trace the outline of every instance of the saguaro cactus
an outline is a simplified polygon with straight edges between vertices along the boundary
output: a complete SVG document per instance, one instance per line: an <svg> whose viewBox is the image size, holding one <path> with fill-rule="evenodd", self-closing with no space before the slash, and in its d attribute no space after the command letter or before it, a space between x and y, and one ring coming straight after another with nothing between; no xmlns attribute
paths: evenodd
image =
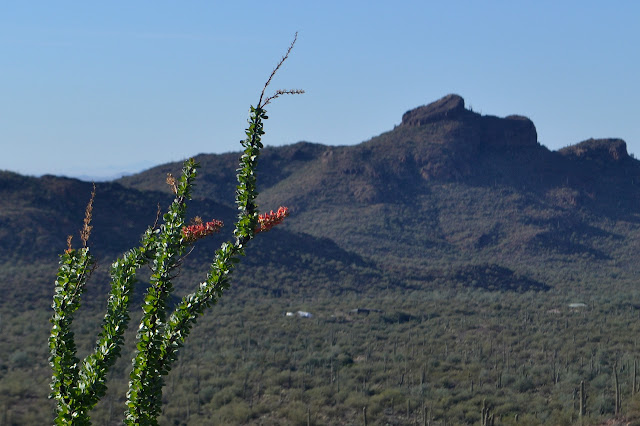
<svg viewBox="0 0 640 426"><path fill-rule="evenodd" d="M304 93L300 90L280 90L265 98L265 92L275 74L287 58L295 43L295 39L268 79L256 106L250 108L250 117L237 172L236 202L239 212L234 231L234 240L223 243L216 252L206 278L169 313L167 301L171 293L175 270L189 247L221 227L222 223L215 220L205 223L200 220L189 226L185 222L187 204L197 174L198 164L192 159L185 161L179 180L170 175L166 180L176 196L163 217L162 223L151 227L144 233L139 247L131 249L112 264L111 271L111 287L107 309L94 351L81 362L76 356L76 347L71 325L87 281L96 264L88 245L91 230L92 207L95 188L86 211L84 225L81 232L82 248L74 250L69 236L67 250L61 255L53 300L52 332L49 339L50 361L53 371L51 397L57 402L55 424L90 424L89 412L106 392L106 374L120 354L124 332L128 325L130 302L138 268L148 264L151 270L150 282L142 305L143 315L138 329L136 348L127 396L126 424L155 425L161 410L164 376L168 374L197 317L218 300L229 286L229 277L248 243L257 233L266 231L281 222L289 213L283 206L276 212L260 214L256 204L257 188L256 167L262 146L263 122L268 118L264 107L280 95Z"/></svg>
<svg viewBox="0 0 640 426"><path fill-rule="evenodd" d="M614 381L614 398L615 396L614 405L614 413L616 417L620 414L621 406L621 395L620 390L621 392L617 371L617 363L618 362L614 361L613 369Z"/></svg>
<svg viewBox="0 0 640 426"><path fill-rule="evenodd" d="M481 426L493 426L495 422L494 414L490 411L489 407L486 404L486 400L483 399L482 403L481 412Z"/></svg>
<svg viewBox="0 0 640 426"><path fill-rule="evenodd" d="M586 413L586 403L587 397L585 391L585 389L584 380L580 382L579 395L579 418L582 422L582 420Z"/></svg>

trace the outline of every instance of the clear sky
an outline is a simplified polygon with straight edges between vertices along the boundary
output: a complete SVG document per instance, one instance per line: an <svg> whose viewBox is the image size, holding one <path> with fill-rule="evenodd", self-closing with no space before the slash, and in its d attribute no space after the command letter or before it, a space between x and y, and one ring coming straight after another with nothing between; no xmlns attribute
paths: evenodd
<svg viewBox="0 0 640 426"><path fill-rule="evenodd" d="M264 82L298 30L298 43L272 88L301 88L307 94L279 99L268 108L266 145L290 144L302 140L332 145L356 144L393 128L406 110L434 101L449 93L459 93L476 112L500 116L520 113L534 120L540 143L554 150L593 137L619 137L627 141L629 151L640 155L640 1L401 1L187 1L133 1L86 2L62 1L2 2L0 14L0 168L32 175L49 174L105 176L133 171L198 154L238 151L250 105L256 102Z"/></svg>

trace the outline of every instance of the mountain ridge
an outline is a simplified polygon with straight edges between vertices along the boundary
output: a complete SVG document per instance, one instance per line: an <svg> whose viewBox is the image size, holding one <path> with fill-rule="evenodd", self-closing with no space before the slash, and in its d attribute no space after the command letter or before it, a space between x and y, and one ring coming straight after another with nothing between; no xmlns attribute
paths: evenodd
<svg viewBox="0 0 640 426"><path fill-rule="evenodd" d="M488 178L473 172L473 162L481 155L505 154L513 156L512 163L519 167L534 160L534 165L548 173L560 173L578 160L581 166L591 162L600 164L608 159L608 145L615 153L618 167L635 160L628 155L624 141L617 139L592 139L571 145L557 151L552 151L537 142L535 126L527 117L512 115L502 118L476 113L465 108L463 99L457 95L448 95L438 101L404 112L401 124L389 131L354 146L334 146L304 142L278 147L266 147L263 152L259 171L263 191L267 190L296 171L300 172L300 166L322 167L329 173L342 174L350 179L357 176L384 177L384 172L399 175L411 173L405 177L414 179L416 171L425 179L450 180ZM194 157L203 164L201 179L211 186L204 195L228 200L235 187L233 174L228 173L234 169L238 153L199 154ZM143 182L147 177L177 170L180 163L167 163L137 174L131 175L118 180L122 185L146 189L169 190L158 180ZM373 182L353 194L355 198L370 202L375 200ZM377 154L377 160L385 160L387 164L368 163L368 159ZM221 186L225 196L216 196L216 188Z"/></svg>
<svg viewBox="0 0 640 426"><path fill-rule="evenodd" d="M415 259L433 256L441 261L474 253L487 263L493 255L504 259L501 250L543 260L540 247L550 248L559 253L589 253L597 258L607 258L592 242L612 231L601 229L603 221L638 223L638 200L640 196L640 162L628 155L625 142L619 139L591 139L553 152L537 142L535 126L528 118L514 115L503 118L478 114L465 108L463 97L449 94L439 100L404 112L401 124L391 130L354 146L329 146L306 142L263 149L258 170L260 195L257 201L266 210L286 204L293 212L284 229L318 238L328 238L349 252L384 259ZM55 177L27 178L5 172L0 178L0 194L7 200L0 239L9 248L13 237L7 229L21 229L25 251L34 239L47 237L38 219L49 215L49 220L73 210L75 217L52 223L57 241L82 214L84 199L71 194L80 188L89 194L89 184L72 179ZM233 220L235 181L238 153L200 154L194 157L202 165L194 193L195 200L229 221ZM167 173L179 174L181 163L167 163L140 173L98 185L98 203L102 192L106 191L132 209L119 224L116 219L98 225L117 228L134 215L136 199L155 206L160 198L165 205L171 197L170 189L164 182ZM32 210L32 216L10 215L19 205ZM33 194L21 200L17 186L27 186ZM122 230L119 238L135 243L130 230ZM112 200L105 209L115 216L117 202ZM147 207L145 227L153 220L152 208ZM415 248L407 254L401 254L400 243ZM42 205L58 206L56 212L42 211ZM571 235L563 236L562 228L571 231ZM35 196L46 188L47 196ZM581 235L584 241L568 241ZM137 223L140 234L144 228L142 223ZM23 204L31 196L31 206ZM69 196L72 203L62 206Z"/></svg>

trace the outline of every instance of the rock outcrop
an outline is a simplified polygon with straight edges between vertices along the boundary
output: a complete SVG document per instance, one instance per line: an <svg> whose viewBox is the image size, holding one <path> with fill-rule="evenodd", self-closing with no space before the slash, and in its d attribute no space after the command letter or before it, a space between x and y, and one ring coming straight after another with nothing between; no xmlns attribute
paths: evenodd
<svg viewBox="0 0 640 426"><path fill-rule="evenodd" d="M458 95L454 94L450 94L433 103L410 110L404 113L402 117L402 125L407 126L421 126L426 124L444 120L455 120L475 114L471 111L465 109L464 99Z"/></svg>
<svg viewBox="0 0 640 426"><path fill-rule="evenodd" d="M565 156L589 160L594 160L602 162L621 161L629 157L626 144L624 140L611 138L603 139L594 139L592 138L571 146L562 149L557 152Z"/></svg>
<svg viewBox="0 0 640 426"><path fill-rule="evenodd" d="M440 126L448 129L456 129L455 139L463 138L467 146L475 147L497 147L501 148L516 147L534 147L538 146L536 129L532 121L524 116L514 115L503 118L492 116L484 116L465 108L465 103L463 98L455 94L450 94L430 104L413 109L403 114L401 126L408 127ZM445 122L453 122L458 126L441 126Z"/></svg>

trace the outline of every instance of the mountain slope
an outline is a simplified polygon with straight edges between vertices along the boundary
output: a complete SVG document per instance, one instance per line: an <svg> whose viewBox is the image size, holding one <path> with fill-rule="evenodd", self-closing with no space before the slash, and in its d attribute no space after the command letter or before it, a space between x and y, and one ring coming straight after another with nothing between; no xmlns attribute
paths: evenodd
<svg viewBox="0 0 640 426"><path fill-rule="evenodd" d="M462 97L449 95L433 103L408 111L397 128L355 146L326 146L304 143L283 147L265 149L260 165L260 204L268 209L287 204L293 212L285 228L333 240L344 249L374 258L383 263L409 263L427 268L453 262L495 262L516 269L538 267L567 255L564 261L587 259L605 262L615 257L621 262L632 262L630 255L638 230L640 190L640 162L628 156L624 140L589 140L553 153L538 143L535 127L529 119L519 116L502 118L481 115L466 109ZM232 200L234 154L200 155L196 158L204 164L199 195L216 200ZM161 182L160 174L179 166L173 163L119 181L124 184L139 188L161 188L142 184L149 181Z"/></svg>

